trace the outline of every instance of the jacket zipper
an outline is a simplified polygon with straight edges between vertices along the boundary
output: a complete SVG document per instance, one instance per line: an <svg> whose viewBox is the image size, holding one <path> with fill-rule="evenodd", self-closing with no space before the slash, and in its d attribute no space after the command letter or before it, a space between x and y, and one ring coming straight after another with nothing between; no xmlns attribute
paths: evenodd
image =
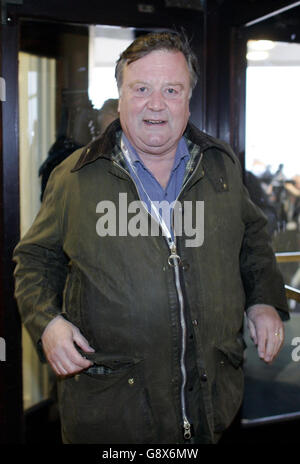
<svg viewBox="0 0 300 464"><path fill-rule="evenodd" d="M187 377L185 362L186 346L186 324L184 312L184 300L180 280L179 266L180 264L180 257L177 253L176 243L177 239L173 226L174 240L171 242L165 238L171 253L168 259L168 263L174 268L176 290L178 298L180 310L180 321L182 336L180 366L182 375L181 390L181 408L183 424L183 436L185 440L190 440L192 436L191 425L187 416L186 410L185 389ZM116 162L112 162L127 175L131 179L135 186L139 199L141 200L136 183L127 171ZM176 199L176 202L187 184L193 176L197 169L194 169L194 171L190 177L182 187ZM202 152L196 168L198 167L204 154ZM173 209L172 214L173 224L174 222L174 211ZM148 214L150 214L147 208L145 208Z"/></svg>
<svg viewBox="0 0 300 464"><path fill-rule="evenodd" d="M176 244L177 238L175 234L174 223L174 208L172 214L173 231L174 235L174 240L170 247L171 254L168 260L169 264L174 266L175 282L178 298L180 310L180 321L182 333L182 338L181 361L180 363L182 375L181 394L181 401L183 424L183 435L185 440L190 440L192 436L191 424L187 416L186 410L185 389L187 377L185 362L186 346L186 324L184 306L184 301L182 289L180 281L180 274L179 269L180 261L180 257L177 253L177 249ZM176 203L179 197L187 184L193 176L197 169L196 168L190 177L182 187L176 199ZM201 162L203 157L203 153L201 153L200 158L197 164L197 168ZM171 259L174 262L171 264Z"/></svg>
<svg viewBox="0 0 300 464"><path fill-rule="evenodd" d="M191 425L188 419L186 410L185 389L187 377L185 362L186 344L186 323L184 313L184 300L180 280L180 271L179 273L180 258L177 252L175 242L172 243L171 250L171 254L168 259L169 265L174 267L176 289L179 303L180 313L180 322L182 335L181 346L181 351L180 364L182 376L181 389L181 407L183 422L183 435L185 440L191 439Z"/></svg>

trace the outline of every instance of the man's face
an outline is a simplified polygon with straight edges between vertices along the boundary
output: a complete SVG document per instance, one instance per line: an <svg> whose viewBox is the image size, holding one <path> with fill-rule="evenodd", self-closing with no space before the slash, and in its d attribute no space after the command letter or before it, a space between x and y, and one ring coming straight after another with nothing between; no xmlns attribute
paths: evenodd
<svg viewBox="0 0 300 464"><path fill-rule="evenodd" d="M123 73L123 81L119 103L119 110L122 129L129 140L140 155L146 154L162 155L175 153L177 144L185 129L189 116L190 77L186 59L181 52L162 51L154 51L149 54L126 66Z"/></svg>

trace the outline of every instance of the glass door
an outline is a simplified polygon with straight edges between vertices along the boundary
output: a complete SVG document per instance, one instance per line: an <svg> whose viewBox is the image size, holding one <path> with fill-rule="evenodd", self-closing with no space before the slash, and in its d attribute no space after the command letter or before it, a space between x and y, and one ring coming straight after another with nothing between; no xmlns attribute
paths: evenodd
<svg viewBox="0 0 300 464"><path fill-rule="evenodd" d="M22 237L31 225L39 209L48 179L53 169L76 149L85 145L104 131L108 124L118 117L118 94L114 76L115 63L121 51L127 47L134 38L134 29L100 25L92 26L23 21L21 28L21 50L19 56L19 101L20 171L20 228ZM23 394L25 410L45 399L55 397L55 377L47 365L40 362L27 331L23 326ZM51 45L42 50L40 40L38 41L39 49L31 38L35 36L44 36L47 29L51 32Z"/></svg>
<svg viewBox="0 0 300 464"><path fill-rule="evenodd" d="M245 363L246 385L242 417L242 422L245 426L280 422L300 417L300 402L298 392L300 387L298 347L300 330L300 154L298 138L300 92L299 88L300 72L300 44L296 42L297 36L293 27L298 23L292 20L299 11L299 6L290 13L284 13L270 18L244 31L249 39L247 45L246 102L245 182L251 198L264 212L268 220L268 227L277 260L284 279L290 312L290 321L285 323L285 343L277 359L270 365L266 365L257 358L256 349L247 332L245 334L247 346Z"/></svg>
<svg viewBox="0 0 300 464"><path fill-rule="evenodd" d="M24 418L36 416L41 401L51 396L53 383L47 367L42 366L36 355L27 332L22 327L14 295L14 287L12 253L19 239L30 226L38 210L49 175L56 166L79 146L83 146L102 132L109 122L116 117L117 95L112 72L117 55L138 33L155 30L184 29L201 63L203 59L203 33L204 27L202 2L164 2L155 0L152 5L114 0L103 2L72 0L39 2L33 0L1 2L0 80L1 122L0 140L1 158L0 176L1 180L0 199L3 214L0 218L0 243L2 258L2 267L0 271L0 335L5 341L7 362L0 364L0 441L4 443L18 443L24 441L23 408L31 413ZM192 115L194 122L201 126L203 84L199 83L193 94ZM29 427L35 442L44 439L38 419L33 427Z"/></svg>

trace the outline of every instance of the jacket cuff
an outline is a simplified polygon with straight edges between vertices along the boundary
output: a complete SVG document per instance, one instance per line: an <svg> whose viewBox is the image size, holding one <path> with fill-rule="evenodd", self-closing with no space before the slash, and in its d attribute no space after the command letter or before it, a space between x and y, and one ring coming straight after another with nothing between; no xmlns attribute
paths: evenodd
<svg viewBox="0 0 300 464"><path fill-rule="evenodd" d="M248 305L245 311L246 313L247 314L250 308L256 304L268 305L269 306L273 307L278 313L282 321L286 321L290 320L290 316L288 306L286 305L283 306L285 307L281 307L271 303L263 302L256 302L258 303L253 303Z"/></svg>
<svg viewBox="0 0 300 464"><path fill-rule="evenodd" d="M43 348L41 337L37 340L36 344L36 348L39 359L42 363L44 363L48 362L45 354ZM57 313L59 314L52 315L51 319L47 321L41 333L42 334L48 325L55 317L60 316L64 317L64 319L68 320L68 319L65 313Z"/></svg>

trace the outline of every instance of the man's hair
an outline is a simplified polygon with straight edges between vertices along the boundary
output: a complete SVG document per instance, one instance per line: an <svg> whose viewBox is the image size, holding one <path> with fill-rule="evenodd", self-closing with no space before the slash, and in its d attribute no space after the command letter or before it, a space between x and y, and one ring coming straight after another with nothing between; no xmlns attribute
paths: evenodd
<svg viewBox="0 0 300 464"><path fill-rule="evenodd" d="M160 32L158 33L150 33L139 37L131 43L129 47L121 54L116 64L115 75L119 91L120 93L123 81L123 72L125 66L149 54L154 51L158 51L163 50L173 52L179 52L183 53L187 63L190 74L190 80L191 92L196 85L198 76L198 61L190 46L187 38L182 34L172 32Z"/></svg>

